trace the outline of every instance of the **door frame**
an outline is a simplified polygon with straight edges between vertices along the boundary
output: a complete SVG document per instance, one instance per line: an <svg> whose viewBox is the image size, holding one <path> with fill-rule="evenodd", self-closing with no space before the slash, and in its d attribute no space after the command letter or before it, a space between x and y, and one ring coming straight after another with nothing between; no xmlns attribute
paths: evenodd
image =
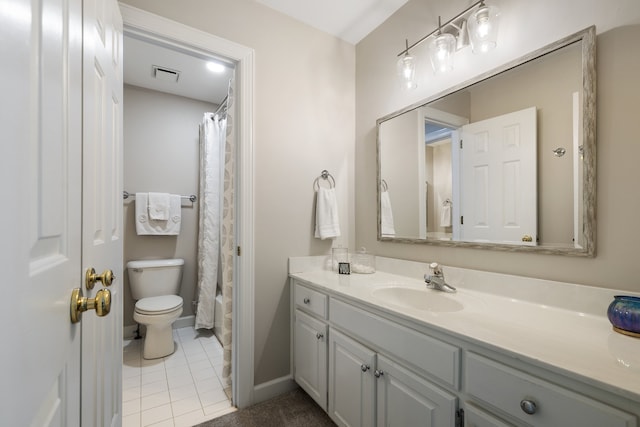
<svg viewBox="0 0 640 427"><path fill-rule="evenodd" d="M234 404L240 408L253 404L254 382L254 207L254 128L253 122L255 73L254 59L256 54L253 49L134 7L120 3L120 8L123 19L125 33L135 33L189 48L195 48L205 53L231 60L236 63L236 98L238 102L236 126L237 130L236 168L237 166L235 230L236 246L242 248L242 255L234 257L233 325L232 356L232 391ZM242 282L242 288L236 285Z"/></svg>

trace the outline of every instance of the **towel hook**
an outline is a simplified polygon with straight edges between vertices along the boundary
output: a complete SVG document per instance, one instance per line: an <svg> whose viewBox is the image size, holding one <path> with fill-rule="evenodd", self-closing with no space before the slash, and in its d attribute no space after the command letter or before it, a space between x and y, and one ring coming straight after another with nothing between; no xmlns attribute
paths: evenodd
<svg viewBox="0 0 640 427"><path fill-rule="evenodd" d="M387 180L382 179L381 182L381 187L382 191L388 191L388 185L386 181Z"/></svg>
<svg viewBox="0 0 640 427"><path fill-rule="evenodd" d="M313 186L315 191L317 191L320 187L319 183L319 179L321 178L328 181L330 188L335 188L335 180L331 174L326 170L323 170L320 175L314 181Z"/></svg>

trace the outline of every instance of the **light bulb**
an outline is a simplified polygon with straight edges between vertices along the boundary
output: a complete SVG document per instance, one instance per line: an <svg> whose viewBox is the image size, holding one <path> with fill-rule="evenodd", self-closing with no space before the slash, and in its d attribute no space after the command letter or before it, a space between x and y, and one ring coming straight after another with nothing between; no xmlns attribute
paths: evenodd
<svg viewBox="0 0 640 427"><path fill-rule="evenodd" d="M499 12L498 8L492 5L488 6L482 3L477 11L473 13L468 22L468 29L473 52L476 53L484 53L489 51L496 47L497 43L497 37L499 18Z"/></svg>
<svg viewBox="0 0 640 427"><path fill-rule="evenodd" d="M446 72L453 69L453 54L455 50L456 41L454 35L446 33L442 33L438 35L430 42L429 47L430 57L433 69L436 74Z"/></svg>
<svg viewBox="0 0 640 427"><path fill-rule="evenodd" d="M412 89L417 87L415 80L415 58L407 53L398 60L397 66L398 74L401 80L403 87L407 89Z"/></svg>
<svg viewBox="0 0 640 427"><path fill-rule="evenodd" d="M220 73L224 72L225 68L225 66L219 63L215 62L207 62L206 65L208 70L215 73Z"/></svg>

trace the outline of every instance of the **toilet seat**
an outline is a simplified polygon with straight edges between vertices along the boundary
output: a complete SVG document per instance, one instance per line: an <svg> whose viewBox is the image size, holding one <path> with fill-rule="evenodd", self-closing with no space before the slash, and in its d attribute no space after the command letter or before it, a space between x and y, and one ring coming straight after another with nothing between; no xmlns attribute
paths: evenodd
<svg viewBox="0 0 640 427"><path fill-rule="evenodd" d="M174 295L162 295L164 296L149 297L138 300L135 305L135 312L145 315L160 315L170 313L182 308L183 304L183 300L180 296Z"/></svg>

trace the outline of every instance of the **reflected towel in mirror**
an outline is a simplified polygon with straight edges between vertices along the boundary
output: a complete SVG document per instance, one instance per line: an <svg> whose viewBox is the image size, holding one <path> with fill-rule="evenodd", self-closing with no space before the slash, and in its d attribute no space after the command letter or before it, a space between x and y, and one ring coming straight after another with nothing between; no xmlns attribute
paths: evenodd
<svg viewBox="0 0 640 427"><path fill-rule="evenodd" d="M381 233L382 237L395 237L395 229L393 216L391 203L390 198L388 191L381 191Z"/></svg>
<svg viewBox="0 0 640 427"><path fill-rule="evenodd" d="M451 215L451 203L449 202L450 203L446 203L441 207L440 218L440 226L443 227L448 227L452 226Z"/></svg>

